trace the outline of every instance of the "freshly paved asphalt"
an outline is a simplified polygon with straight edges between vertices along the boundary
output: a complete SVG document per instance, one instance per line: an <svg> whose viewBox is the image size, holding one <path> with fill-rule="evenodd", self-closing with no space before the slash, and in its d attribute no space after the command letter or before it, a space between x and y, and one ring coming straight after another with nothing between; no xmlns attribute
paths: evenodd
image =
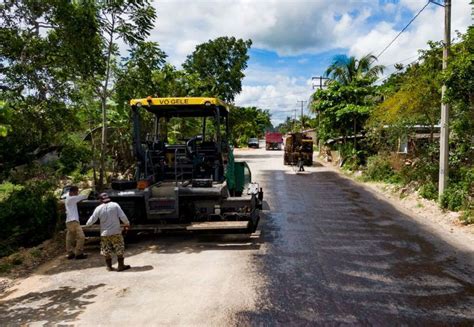
<svg viewBox="0 0 474 327"><path fill-rule="evenodd" d="M332 169L318 165L307 169L305 173L298 174L290 167L283 167L281 153L256 151L242 156L250 162L257 172L256 179L262 183L270 209L262 225L262 243L266 245L266 252L254 254L253 260L265 285L258 309L251 312L241 313L241 319L253 325L312 325L316 324L399 325L461 325L472 326L474 322L474 254L471 246L465 249L454 248L432 234L388 202L380 199L355 182L343 177Z"/></svg>

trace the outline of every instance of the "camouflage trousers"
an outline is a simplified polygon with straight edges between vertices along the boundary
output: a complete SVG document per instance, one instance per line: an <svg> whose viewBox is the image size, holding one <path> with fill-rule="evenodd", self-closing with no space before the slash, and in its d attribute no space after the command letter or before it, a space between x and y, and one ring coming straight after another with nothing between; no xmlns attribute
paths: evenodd
<svg viewBox="0 0 474 327"><path fill-rule="evenodd" d="M106 257L110 257L113 253L119 257L123 257L124 255L124 249L125 249L123 236L121 234L117 234L115 235L105 236L101 236L101 254Z"/></svg>

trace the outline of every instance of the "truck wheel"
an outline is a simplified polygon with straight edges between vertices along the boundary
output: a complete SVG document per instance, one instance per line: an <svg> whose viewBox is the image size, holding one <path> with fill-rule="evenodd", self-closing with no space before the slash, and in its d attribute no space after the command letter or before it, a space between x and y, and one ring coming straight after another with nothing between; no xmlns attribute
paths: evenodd
<svg viewBox="0 0 474 327"><path fill-rule="evenodd" d="M127 243L136 243L140 240L139 239L137 232L129 230L124 236L124 241Z"/></svg>

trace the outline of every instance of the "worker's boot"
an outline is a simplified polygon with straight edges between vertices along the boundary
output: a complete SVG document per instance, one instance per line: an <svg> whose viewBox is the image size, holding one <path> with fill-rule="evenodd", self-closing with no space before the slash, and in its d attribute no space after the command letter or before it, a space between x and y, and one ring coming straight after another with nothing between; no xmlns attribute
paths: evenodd
<svg viewBox="0 0 474 327"><path fill-rule="evenodd" d="M130 265L125 265L124 263L124 259L123 257L119 257L117 258L118 262L118 266L117 271L123 271L131 268Z"/></svg>
<svg viewBox="0 0 474 327"><path fill-rule="evenodd" d="M106 266L108 271L113 271L116 269L112 267L112 258L107 258L105 259L106 263Z"/></svg>
<svg viewBox="0 0 474 327"><path fill-rule="evenodd" d="M88 257L87 254L83 253L80 254L76 255L75 254L75 259L86 259Z"/></svg>

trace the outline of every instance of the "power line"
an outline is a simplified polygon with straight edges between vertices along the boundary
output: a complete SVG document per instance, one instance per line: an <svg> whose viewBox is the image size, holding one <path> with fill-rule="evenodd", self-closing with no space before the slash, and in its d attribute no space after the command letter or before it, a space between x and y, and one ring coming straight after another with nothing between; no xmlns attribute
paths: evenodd
<svg viewBox="0 0 474 327"><path fill-rule="evenodd" d="M386 80L392 76L394 74L392 73L391 74L384 76L382 76L374 82L378 83L376 82L382 82ZM413 61L406 65L406 67L407 67L415 63L420 61L421 59L422 58L417 58L417 59Z"/></svg>
<svg viewBox="0 0 474 327"><path fill-rule="evenodd" d="M262 99L275 99L282 98L290 96L295 95L306 93L309 91L307 90L304 91L294 92L290 94L282 95L272 96L268 96L259 98L259 100L254 100L249 103L251 103L256 102ZM293 101L292 99L291 101Z"/></svg>
<svg viewBox="0 0 474 327"><path fill-rule="evenodd" d="M419 57L419 54L415 55L414 55L410 57L400 60L390 64L386 65L386 67L393 66L395 65L414 58L417 57Z"/></svg>
<svg viewBox="0 0 474 327"><path fill-rule="evenodd" d="M411 24L421 13L431 2L432 1L428 1L419 11L409 22L396 36L376 57L379 58L394 42Z"/></svg>

